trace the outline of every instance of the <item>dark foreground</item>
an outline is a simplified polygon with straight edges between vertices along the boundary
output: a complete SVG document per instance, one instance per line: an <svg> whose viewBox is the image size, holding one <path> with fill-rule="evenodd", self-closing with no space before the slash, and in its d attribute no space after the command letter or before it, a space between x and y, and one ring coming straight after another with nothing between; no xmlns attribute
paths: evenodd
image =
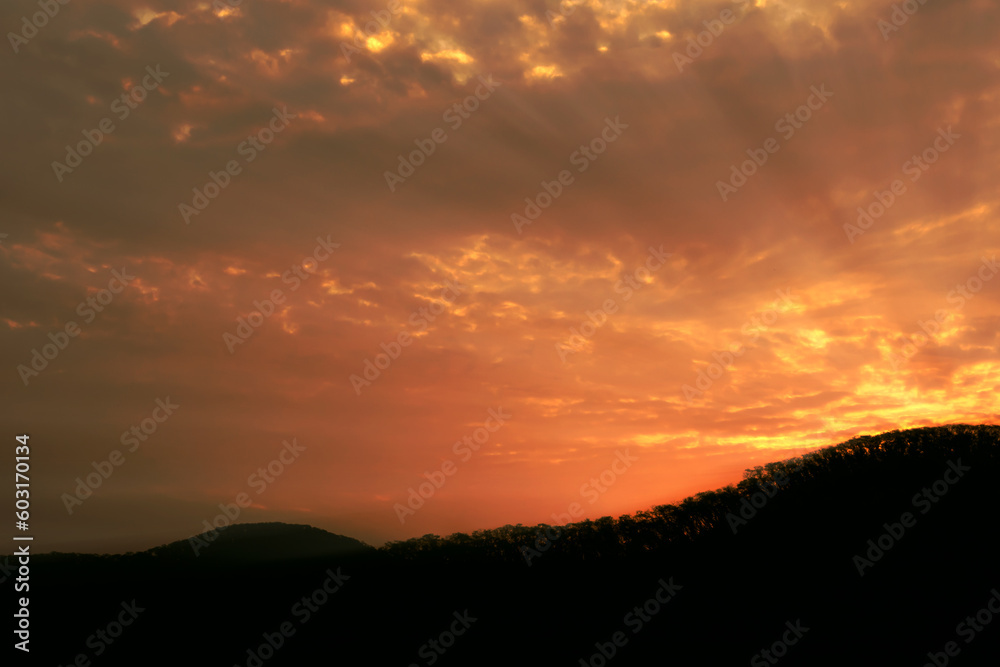
<svg viewBox="0 0 1000 667"><path fill-rule="evenodd" d="M196 558L187 540L129 556L48 555L32 557L32 635L30 661L15 650L15 664L260 666L367 665L753 665L1000 665L1000 505L997 500L1000 426L950 426L863 437L795 459L750 471L740 484L646 512L552 529L536 542L541 527L514 526L445 538L427 537L377 548L311 528L278 524L243 525L226 529ZM2 586L7 601L15 597L10 577Z"/></svg>

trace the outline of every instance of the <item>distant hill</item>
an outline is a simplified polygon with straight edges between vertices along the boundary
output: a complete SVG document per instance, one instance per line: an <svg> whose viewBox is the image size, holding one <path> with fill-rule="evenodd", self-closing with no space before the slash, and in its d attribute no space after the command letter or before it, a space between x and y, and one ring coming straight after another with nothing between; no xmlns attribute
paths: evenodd
<svg viewBox="0 0 1000 667"><path fill-rule="evenodd" d="M54 552L33 556L35 562L78 563L91 567L127 563L130 567L145 563L169 564L191 566L197 561L203 564L243 565L283 560L330 558L374 553L374 547L356 539L332 533L312 526L277 522L237 523L218 530L204 533L139 552L106 555Z"/></svg>
<svg viewBox="0 0 1000 667"><path fill-rule="evenodd" d="M863 436L798 457L747 470L741 482L641 512L560 526L511 526L447 536L430 535L377 548L307 526L245 523L225 530L196 558L188 540L125 556L42 556L32 570L32 618L39 628L59 628L39 645L39 656L67 666L81 651L102 664L174 665L189 662L245 667L324 664L423 665L748 665L996 665L1000 656L1000 497L1000 426L954 425ZM147 611L98 657L88 638L133 599Z"/></svg>
<svg viewBox="0 0 1000 667"><path fill-rule="evenodd" d="M202 557L215 560L243 562L262 562L293 558L315 558L351 555L374 551L374 547L353 538L338 535L312 526L287 524L278 522L262 523L237 523L216 531L206 533L151 549L147 553L154 557L167 558L189 558Z"/></svg>

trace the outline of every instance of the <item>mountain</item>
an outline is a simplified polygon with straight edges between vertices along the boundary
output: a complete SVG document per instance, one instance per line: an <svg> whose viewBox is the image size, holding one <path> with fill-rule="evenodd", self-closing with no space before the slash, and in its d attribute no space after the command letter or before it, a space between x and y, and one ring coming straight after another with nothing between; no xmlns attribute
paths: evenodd
<svg viewBox="0 0 1000 667"><path fill-rule="evenodd" d="M189 662L250 667L323 664L422 665L752 665L995 665L1000 654L1000 570L998 566L1000 426L954 425L864 436L799 457L748 470L740 483L635 514L557 526L510 526L445 537L430 535L377 548L310 527L275 524L238 525L225 530L197 557L187 540L124 556L50 555L32 561L32 618L40 634L38 655L56 664L69 664L81 653L98 664L174 665ZM94 633L108 627L133 600L144 611L109 644Z"/></svg>
<svg viewBox="0 0 1000 667"><path fill-rule="evenodd" d="M204 533L152 549L146 552L153 557L166 558L204 558L217 561L250 563L299 558L306 559L352 555L374 551L374 547L355 539L335 534L310 526L271 522L261 523L233 524L217 530Z"/></svg>

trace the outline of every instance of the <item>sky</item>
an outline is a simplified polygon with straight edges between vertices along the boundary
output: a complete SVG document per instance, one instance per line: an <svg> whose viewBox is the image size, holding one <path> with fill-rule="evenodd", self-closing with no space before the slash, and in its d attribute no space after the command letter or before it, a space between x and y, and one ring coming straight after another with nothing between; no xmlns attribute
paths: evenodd
<svg viewBox="0 0 1000 667"><path fill-rule="evenodd" d="M888 2L423 0L324 2L314 0L17 2L0 8L6 43L1 70L4 158L0 164L0 344L4 437L31 435L33 528L37 550L127 551L183 539L229 520L306 523L377 544L416 536L631 513L739 481L744 469L866 434L948 423L997 423L1000 332L997 171L1000 164L1000 7L989 1Z"/></svg>

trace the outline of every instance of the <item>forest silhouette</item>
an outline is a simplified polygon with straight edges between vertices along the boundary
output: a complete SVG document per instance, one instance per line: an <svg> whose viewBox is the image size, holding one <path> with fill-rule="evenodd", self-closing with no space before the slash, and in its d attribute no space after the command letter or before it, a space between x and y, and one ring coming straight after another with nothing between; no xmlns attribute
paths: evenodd
<svg viewBox="0 0 1000 667"><path fill-rule="evenodd" d="M239 524L199 538L205 546L196 554L188 538L142 552L119 555L49 554L32 557L32 653L38 664L71 665L83 653L90 664L263 666L364 665L884 665L995 665L1000 654L1000 613L977 614L991 603L1000 611L997 484L1000 459L1000 426L951 425L898 431L863 437L746 471L740 483L632 514L555 526L512 525L443 537L430 535L375 547L312 527L281 524ZM114 638L108 627L131 602L143 610Z"/></svg>

